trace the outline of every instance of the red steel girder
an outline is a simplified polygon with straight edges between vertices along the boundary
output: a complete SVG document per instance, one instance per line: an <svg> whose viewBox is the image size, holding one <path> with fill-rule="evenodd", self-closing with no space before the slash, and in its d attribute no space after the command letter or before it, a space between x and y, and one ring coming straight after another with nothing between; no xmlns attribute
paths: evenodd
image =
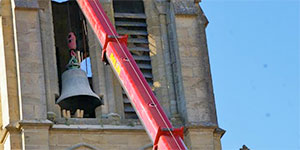
<svg viewBox="0 0 300 150"><path fill-rule="evenodd" d="M99 1L100 0L76 0L81 8L81 9L96 35L103 48L103 53L102 60L106 60L111 66L130 100L145 128L154 145L154 150L187 150L187 149L183 141L183 127L178 129L174 129L160 105L158 101L132 56L127 47L127 36L119 36L116 31L116 30L105 13Z"/></svg>

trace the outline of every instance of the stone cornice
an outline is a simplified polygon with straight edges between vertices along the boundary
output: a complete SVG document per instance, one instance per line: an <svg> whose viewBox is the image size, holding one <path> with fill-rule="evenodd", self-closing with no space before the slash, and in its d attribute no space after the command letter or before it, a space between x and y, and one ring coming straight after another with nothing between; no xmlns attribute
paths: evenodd
<svg viewBox="0 0 300 150"><path fill-rule="evenodd" d="M53 124L53 122L49 120L21 120L19 123L19 124L21 128L33 126L35 127L39 126L37 127L46 127L50 128Z"/></svg>
<svg viewBox="0 0 300 150"><path fill-rule="evenodd" d="M20 131L20 127L19 123L11 123L9 124L4 128L0 130L0 144L3 144L4 143L6 139L10 132L11 133L16 132L20 132L21 130Z"/></svg>
<svg viewBox="0 0 300 150"><path fill-rule="evenodd" d="M144 127L142 126L134 126L116 125L102 125L104 126L98 125L67 125L57 124L52 126L51 130L78 130L93 131L97 131L109 130L114 131L118 130L127 131L144 131Z"/></svg>
<svg viewBox="0 0 300 150"><path fill-rule="evenodd" d="M185 123L185 127L188 128L218 128L218 125L210 122L187 122L189 123Z"/></svg>
<svg viewBox="0 0 300 150"><path fill-rule="evenodd" d="M7 132L19 132L20 130L20 125L17 121L17 123L11 123L6 126L5 129L9 131Z"/></svg>
<svg viewBox="0 0 300 150"><path fill-rule="evenodd" d="M215 134L219 134L221 138L225 133L227 131L221 128L216 128L214 132Z"/></svg>
<svg viewBox="0 0 300 150"><path fill-rule="evenodd" d="M194 122L190 123L187 123L185 126L185 131L188 131L190 129L204 129L213 130L214 134L216 134L220 136L221 138L225 133L226 131L223 129L218 127L218 125L216 124L204 122L200 122L194 123L196 122L192 123Z"/></svg>
<svg viewBox="0 0 300 150"><path fill-rule="evenodd" d="M206 28L209 22L205 14L200 6L199 7L199 12L198 12L200 19L199 20L200 24L203 24Z"/></svg>
<svg viewBox="0 0 300 150"><path fill-rule="evenodd" d="M3 144L5 140L6 139L8 134L8 130L5 128L1 130L0 133L0 144Z"/></svg>

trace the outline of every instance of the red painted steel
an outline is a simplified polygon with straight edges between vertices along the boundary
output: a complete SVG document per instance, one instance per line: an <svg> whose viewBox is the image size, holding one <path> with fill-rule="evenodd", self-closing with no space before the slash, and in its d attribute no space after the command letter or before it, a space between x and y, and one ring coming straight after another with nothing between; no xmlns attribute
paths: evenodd
<svg viewBox="0 0 300 150"><path fill-rule="evenodd" d="M160 105L158 101L137 65L131 54L127 48L127 36L119 36L114 27L109 20L100 4L99 0L77 0L78 3L94 31L104 49L103 50L103 55L112 67L122 86L130 99L132 104L135 109L147 132L154 144L154 150L187 150L187 149L183 141L183 128L178 129L174 129Z"/></svg>

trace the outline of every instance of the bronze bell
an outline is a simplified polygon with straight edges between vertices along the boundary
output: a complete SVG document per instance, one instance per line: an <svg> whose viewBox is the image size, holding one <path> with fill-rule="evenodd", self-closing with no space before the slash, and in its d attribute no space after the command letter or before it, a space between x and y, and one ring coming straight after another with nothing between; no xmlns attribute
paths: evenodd
<svg viewBox="0 0 300 150"><path fill-rule="evenodd" d="M62 89L61 96L58 98L56 103L59 104L62 109L70 110L70 111L73 115L77 109L84 110L84 114L89 114L94 112L95 108L101 105L102 105L102 100L91 90L86 73L82 70L78 68L74 68L72 69L66 70L62 75Z"/></svg>

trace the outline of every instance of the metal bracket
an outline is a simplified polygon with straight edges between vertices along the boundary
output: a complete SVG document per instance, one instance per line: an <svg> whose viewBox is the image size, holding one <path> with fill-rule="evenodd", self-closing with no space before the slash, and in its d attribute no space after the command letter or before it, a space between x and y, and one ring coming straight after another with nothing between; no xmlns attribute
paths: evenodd
<svg viewBox="0 0 300 150"><path fill-rule="evenodd" d="M163 128L159 127L159 128L156 135L153 145L153 150L157 150L158 146L158 143L160 136L164 135L169 136L173 136L169 133L171 133L175 136L180 136L183 141L184 137L183 138L184 131L184 127L176 128Z"/></svg>
<svg viewBox="0 0 300 150"><path fill-rule="evenodd" d="M105 53L106 53L106 49L109 42L116 42L118 40L120 42L122 42L126 44L127 47L127 45L128 35L120 36L115 36L106 34L106 36L102 52L102 58L101 56L102 61L103 61L108 64L108 63Z"/></svg>

